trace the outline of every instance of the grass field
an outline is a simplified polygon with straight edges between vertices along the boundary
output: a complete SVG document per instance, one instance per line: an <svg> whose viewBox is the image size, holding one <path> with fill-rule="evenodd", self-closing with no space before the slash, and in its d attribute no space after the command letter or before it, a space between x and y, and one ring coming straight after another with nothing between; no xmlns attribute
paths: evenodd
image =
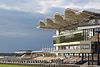
<svg viewBox="0 0 100 67"><path fill-rule="evenodd" d="M31 67L33 66L29 66L17 65L12 65L4 64L0 64L0 67Z"/></svg>

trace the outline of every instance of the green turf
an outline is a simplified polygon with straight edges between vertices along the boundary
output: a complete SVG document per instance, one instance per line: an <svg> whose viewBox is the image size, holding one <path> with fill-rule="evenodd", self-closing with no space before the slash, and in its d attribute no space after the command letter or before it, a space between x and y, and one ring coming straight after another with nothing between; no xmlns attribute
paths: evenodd
<svg viewBox="0 0 100 67"><path fill-rule="evenodd" d="M0 64L0 67L31 67L33 66L29 66L17 65L12 65L4 64Z"/></svg>

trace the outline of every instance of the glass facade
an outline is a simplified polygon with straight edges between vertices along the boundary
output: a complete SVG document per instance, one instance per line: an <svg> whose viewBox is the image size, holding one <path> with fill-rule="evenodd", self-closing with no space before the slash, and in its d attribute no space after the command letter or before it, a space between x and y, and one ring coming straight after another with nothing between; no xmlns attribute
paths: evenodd
<svg viewBox="0 0 100 67"><path fill-rule="evenodd" d="M84 40L87 41L85 40L90 40L91 38L97 34L96 31L100 31L100 28L95 28L91 29L84 29L83 32ZM95 39L96 39L96 38L95 37Z"/></svg>
<svg viewBox="0 0 100 67"><path fill-rule="evenodd" d="M83 33L76 33L78 34L68 35L64 36L54 37L53 42L55 44L62 43L71 42L80 41L84 40L84 38L82 34Z"/></svg>

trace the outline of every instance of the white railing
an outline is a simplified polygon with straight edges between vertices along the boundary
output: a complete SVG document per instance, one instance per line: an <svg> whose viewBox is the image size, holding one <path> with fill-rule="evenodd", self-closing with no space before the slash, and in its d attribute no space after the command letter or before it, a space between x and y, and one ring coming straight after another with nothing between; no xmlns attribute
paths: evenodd
<svg viewBox="0 0 100 67"><path fill-rule="evenodd" d="M77 50L72 49L68 49L66 50L54 50L55 53L90 53L91 51L91 49L75 49Z"/></svg>
<svg viewBox="0 0 100 67"><path fill-rule="evenodd" d="M42 48L43 53L44 52L48 52L51 53L56 49L54 48Z"/></svg>

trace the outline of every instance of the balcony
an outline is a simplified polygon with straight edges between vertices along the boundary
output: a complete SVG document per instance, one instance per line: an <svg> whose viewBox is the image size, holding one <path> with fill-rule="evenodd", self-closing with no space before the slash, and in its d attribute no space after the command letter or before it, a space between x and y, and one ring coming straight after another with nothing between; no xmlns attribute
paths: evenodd
<svg viewBox="0 0 100 67"><path fill-rule="evenodd" d="M53 44L56 44L69 42L81 41L84 40L84 36L83 38L82 33L76 33L78 34L68 35L64 36L54 37Z"/></svg>
<svg viewBox="0 0 100 67"><path fill-rule="evenodd" d="M54 50L55 53L91 53L91 49L78 49L76 50L72 49L69 49L65 50Z"/></svg>
<svg viewBox="0 0 100 67"><path fill-rule="evenodd" d="M78 50L67 49L69 50L56 50L53 52L60 53L80 53L80 52L79 48Z"/></svg>

